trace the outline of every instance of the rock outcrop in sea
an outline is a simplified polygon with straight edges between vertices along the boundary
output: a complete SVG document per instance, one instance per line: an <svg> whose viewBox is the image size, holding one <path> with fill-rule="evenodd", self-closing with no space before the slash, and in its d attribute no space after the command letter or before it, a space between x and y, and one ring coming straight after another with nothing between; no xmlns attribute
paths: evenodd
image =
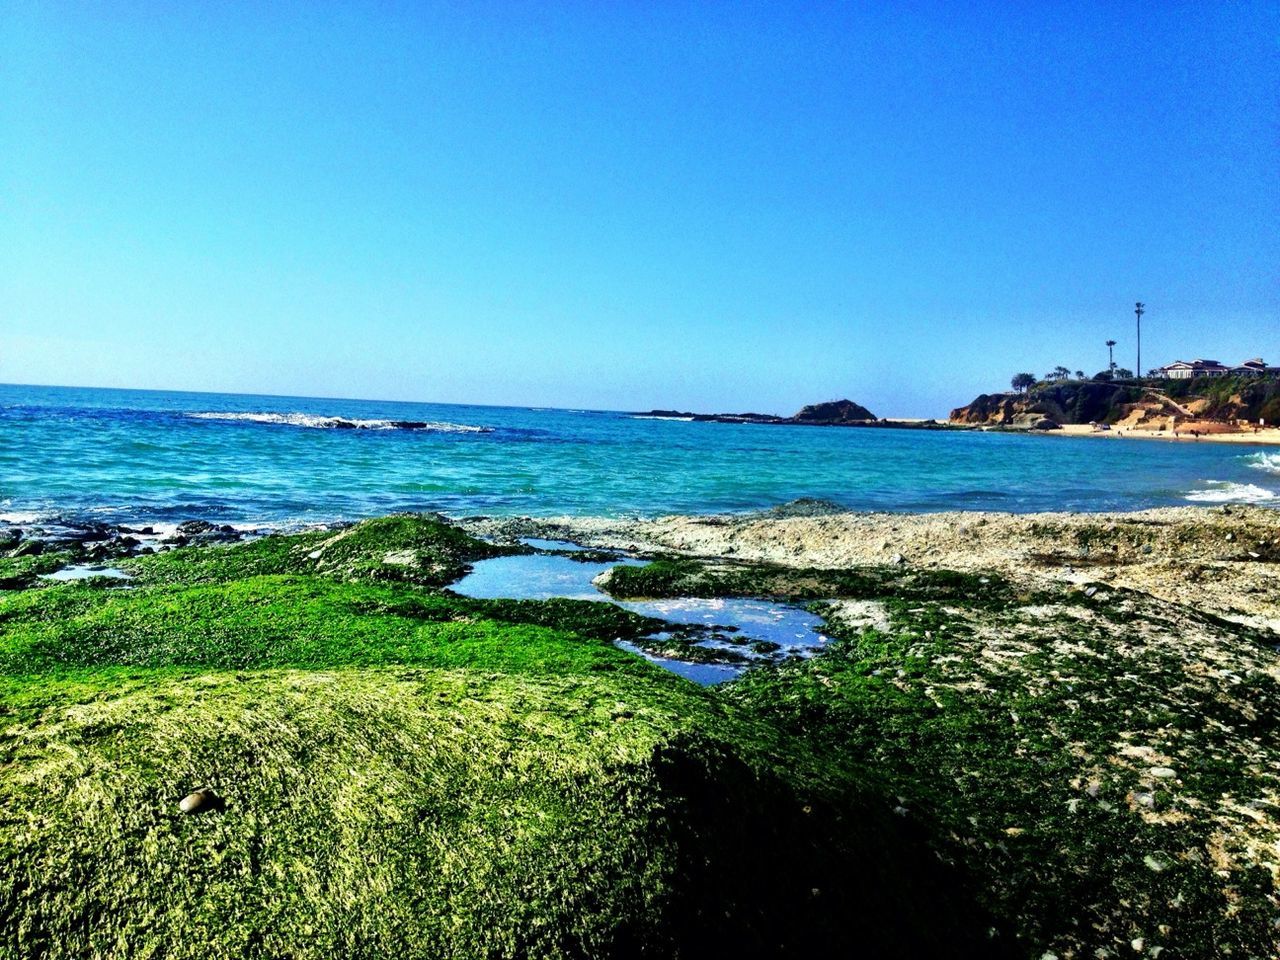
<svg viewBox="0 0 1280 960"><path fill-rule="evenodd" d="M877 422L879 418L866 407L847 399L840 399L805 406L791 417L757 413L725 413L703 414L673 410L655 409L635 416L661 419L681 419L702 422L788 424L815 425L863 425Z"/></svg>

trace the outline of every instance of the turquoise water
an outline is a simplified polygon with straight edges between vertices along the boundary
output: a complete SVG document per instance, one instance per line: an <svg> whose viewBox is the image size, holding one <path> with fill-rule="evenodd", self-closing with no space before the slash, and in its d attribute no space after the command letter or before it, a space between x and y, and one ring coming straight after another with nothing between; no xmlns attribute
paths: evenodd
<svg viewBox="0 0 1280 960"><path fill-rule="evenodd" d="M450 514L655 514L759 509L802 497L826 498L859 510L1103 510L1192 503L1253 502L1280 505L1280 453L1271 448L901 430L783 427L637 419L625 413L71 388L0 386L0 517L60 514L119 522L163 522L198 517L228 522L271 524L347 519L403 510L438 510Z"/></svg>

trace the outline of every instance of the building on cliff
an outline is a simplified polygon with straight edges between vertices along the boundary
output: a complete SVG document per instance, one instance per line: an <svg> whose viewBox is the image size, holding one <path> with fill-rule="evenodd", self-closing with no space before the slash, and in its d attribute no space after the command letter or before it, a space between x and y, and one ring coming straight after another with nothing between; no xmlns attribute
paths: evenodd
<svg viewBox="0 0 1280 960"><path fill-rule="evenodd" d="M1200 377L1245 376L1259 376L1280 374L1280 367L1268 367L1261 358L1253 358L1233 367L1227 366L1216 360L1197 359L1190 362L1179 360L1158 369L1158 374L1162 377L1170 379L1188 379Z"/></svg>

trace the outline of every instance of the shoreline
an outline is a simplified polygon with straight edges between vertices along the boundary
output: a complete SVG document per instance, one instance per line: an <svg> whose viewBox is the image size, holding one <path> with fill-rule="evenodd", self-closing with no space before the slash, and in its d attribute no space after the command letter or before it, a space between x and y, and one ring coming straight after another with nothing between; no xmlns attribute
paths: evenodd
<svg viewBox="0 0 1280 960"><path fill-rule="evenodd" d="M1187 431L1172 434L1166 431L1155 431L1114 427L1107 431L1097 431L1087 424L1060 425L1058 430L1030 431L1037 434L1116 439L1137 439L1195 443L1199 442L1224 443L1254 446L1280 446L1280 427L1267 427L1254 432L1234 432L1200 433L1196 435L1188 435Z"/></svg>
<svg viewBox="0 0 1280 960"><path fill-rule="evenodd" d="M1184 432L1176 436L1166 431L1157 431L1123 427L1100 431L1087 424L1060 424L1054 429L1034 429L1030 427L993 424L970 424L953 422L949 424L950 430L999 434L1044 437L1083 437L1109 439L1132 439L1177 442L1197 442L1226 443L1251 446L1280 446L1280 427L1265 427L1256 432L1231 432L1201 433L1197 436L1188 435Z"/></svg>

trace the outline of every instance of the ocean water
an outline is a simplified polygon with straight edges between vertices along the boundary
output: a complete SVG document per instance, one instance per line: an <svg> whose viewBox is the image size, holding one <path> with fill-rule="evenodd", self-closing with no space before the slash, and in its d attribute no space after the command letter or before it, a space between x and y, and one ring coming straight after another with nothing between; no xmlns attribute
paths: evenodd
<svg viewBox="0 0 1280 960"><path fill-rule="evenodd" d="M62 515L116 522L170 522L195 517L234 523L284 525L372 516L399 510L437 510L448 514L631 515L761 509L802 497L826 498L853 509L900 511L983 510L1017 511L1134 509L1151 506L1245 502L1280 506L1280 452L1274 448L993 434L721 424L635 418L627 413L283 397L0 385L0 518L18 519Z"/></svg>

